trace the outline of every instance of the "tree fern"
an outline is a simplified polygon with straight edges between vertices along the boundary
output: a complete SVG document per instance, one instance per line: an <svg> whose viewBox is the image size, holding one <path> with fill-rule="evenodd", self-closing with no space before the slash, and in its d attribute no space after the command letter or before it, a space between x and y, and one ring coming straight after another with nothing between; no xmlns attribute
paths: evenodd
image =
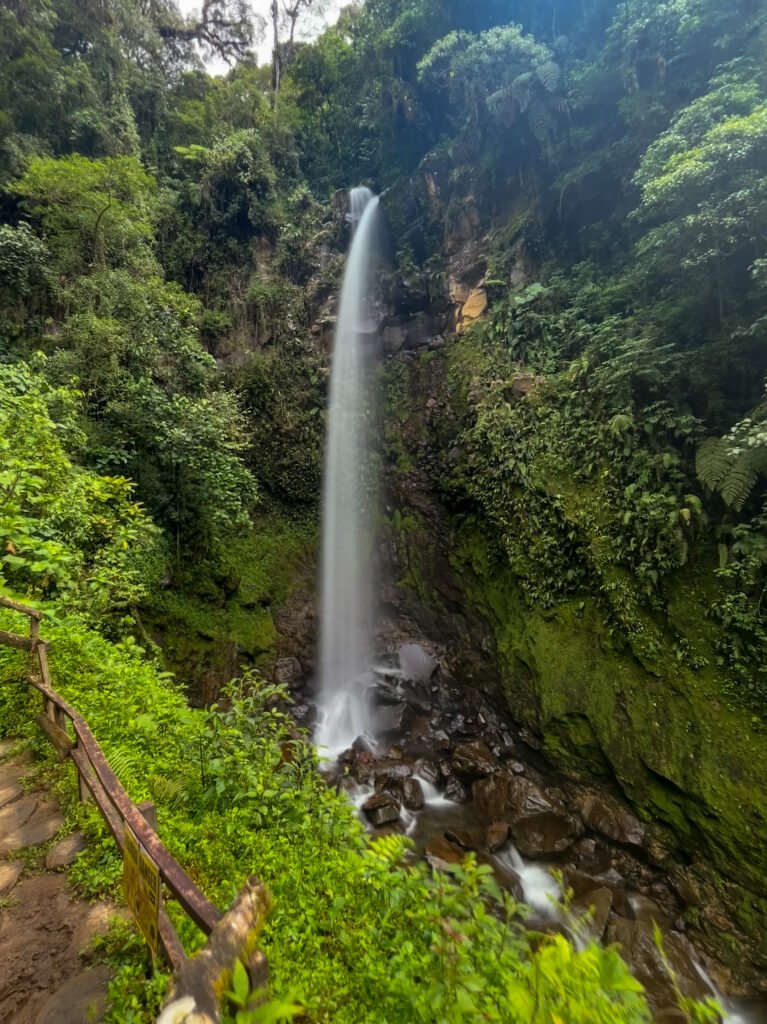
<svg viewBox="0 0 767 1024"><path fill-rule="evenodd" d="M697 476L704 485L711 490L716 490L727 475L731 466L731 459L729 453L730 443L724 438L708 438L701 443L696 453L695 466Z"/></svg>
<svg viewBox="0 0 767 1024"><path fill-rule="evenodd" d="M736 511L741 511L756 483L759 476L767 474L767 449L761 446L736 447L733 436L718 438L709 438L701 444L696 454L696 472L702 483L711 490L719 493L726 505Z"/></svg>
<svg viewBox="0 0 767 1024"><path fill-rule="evenodd" d="M549 106L536 94L532 94L527 111L528 122L533 135L540 144L544 144L549 141L554 128L554 122Z"/></svg>
<svg viewBox="0 0 767 1024"><path fill-rule="evenodd" d="M541 83L548 92L553 93L557 88L561 79L561 69L559 64L554 61L548 61L543 64L538 66L535 70L536 75Z"/></svg>

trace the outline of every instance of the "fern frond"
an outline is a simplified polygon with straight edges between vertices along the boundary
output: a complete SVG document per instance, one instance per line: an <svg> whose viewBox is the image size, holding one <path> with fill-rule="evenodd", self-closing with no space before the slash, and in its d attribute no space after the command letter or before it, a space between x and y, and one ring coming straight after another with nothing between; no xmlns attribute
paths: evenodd
<svg viewBox="0 0 767 1024"><path fill-rule="evenodd" d="M716 490L728 474L732 465L732 458L729 452L729 442L724 438L708 438L701 443L696 453L695 466L697 476L705 486L711 490Z"/></svg>
<svg viewBox="0 0 767 1024"><path fill-rule="evenodd" d="M561 67L556 61L548 61L535 69L536 74L540 82L548 92L554 92L559 84L561 77Z"/></svg>
<svg viewBox="0 0 767 1024"><path fill-rule="evenodd" d="M724 480L718 488L725 503L736 511L740 511L756 483L758 474L749 464L748 453L738 456Z"/></svg>
<svg viewBox="0 0 767 1024"><path fill-rule="evenodd" d="M554 123L550 112L547 106L539 99L537 95L532 95L527 111L528 122L532 133L538 142L543 145L548 142L554 127Z"/></svg>
<svg viewBox="0 0 767 1024"><path fill-rule="evenodd" d="M189 799L184 780L177 777L155 776L150 783L150 790L156 803L161 804L172 810L176 809Z"/></svg>
<svg viewBox="0 0 767 1024"><path fill-rule="evenodd" d="M110 766L119 780L124 784L126 779L134 775L138 767L137 757L133 752L122 748L109 750L108 761Z"/></svg>

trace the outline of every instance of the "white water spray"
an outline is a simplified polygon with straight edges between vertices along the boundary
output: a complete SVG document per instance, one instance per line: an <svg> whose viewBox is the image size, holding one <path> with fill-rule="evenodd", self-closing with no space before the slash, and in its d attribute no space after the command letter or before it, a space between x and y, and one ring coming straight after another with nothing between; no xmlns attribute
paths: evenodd
<svg viewBox="0 0 767 1024"><path fill-rule="evenodd" d="M372 711L369 698L370 671L373 649L373 611L374 607L373 550L375 514L371 507L374 484L370 474L372 422L374 406L373 358L377 340L377 320L374 299L379 258L379 201L366 187L351 190L349 219L354 233L343 278L332 365L324 480L321 604L317 745L333 756L348 748L357 736L372 734Z"/></svg>

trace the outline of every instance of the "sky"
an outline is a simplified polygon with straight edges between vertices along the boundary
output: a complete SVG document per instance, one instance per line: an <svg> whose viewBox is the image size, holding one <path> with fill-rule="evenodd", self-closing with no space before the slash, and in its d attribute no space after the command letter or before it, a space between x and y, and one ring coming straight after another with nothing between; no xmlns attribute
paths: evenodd
<svg viewBox="0 0 767 1024"><path fill-rule="evenodd" d="M253 9L267 19L268 25L267 33L256 48L260 63L270 62L272 49L270 15L271 5L271 0L252 0ZM305 14L302 19L303 23L310 32L310 37L317 35L327 23L332 23L336 19L340 10L350 0L330 0L328 10L324 17L320 19ZM185 15L200 9L200 0L177 0L179 7ZM222 61L215 59L207 62L208 70L213 74L226 72L228 66Z"/></svg>

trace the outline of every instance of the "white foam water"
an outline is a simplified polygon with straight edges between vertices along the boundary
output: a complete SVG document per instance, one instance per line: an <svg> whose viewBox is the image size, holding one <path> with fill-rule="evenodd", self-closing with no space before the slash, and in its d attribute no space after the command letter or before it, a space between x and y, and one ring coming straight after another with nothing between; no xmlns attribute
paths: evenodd
<svg viewBox="0 0 767 1024"><path fill-rule="evenodd" d="M498 853L497 858L502 865L510 869L518 876L522 890L524 901L540 915L553 919L559 916L558 902L562 895L561 888L552 875L541 866L525 862L514 846L510 844L506 849Z"/></svg>
<svg viewBox="0 0 767 1024"><path fill-rule="evenodd" d="M343 279L332 363L324 476L321 582L317 745L333 756L348 748L357 736L373 734L373 711L370 696L374 603L373 554L375 514L372 509L371 442L374 404L373 359L377 341L377 321L374 300L380 248L378 199L367 188L351 190L349 216L354 232Z"/></svg>

